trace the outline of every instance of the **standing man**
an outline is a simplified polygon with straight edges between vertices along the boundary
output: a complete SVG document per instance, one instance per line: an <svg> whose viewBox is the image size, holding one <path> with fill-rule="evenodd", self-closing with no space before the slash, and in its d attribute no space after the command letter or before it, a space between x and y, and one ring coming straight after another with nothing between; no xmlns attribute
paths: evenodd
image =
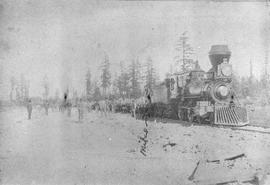
<svg viewBox="0 0 270 185"><path fill-rule="evenodd" d="M136 102L133 98L132 103L132 116L136 119L137 119L136 112L137 107Z"/></svg>
<svg viewBox="0 0 270 185"><path fill-rule="evenodd" d="M71 117L72 105L71 100L67 100L66 106L68 111L68 117Z"/></svg>
<svg viewBox="0 0 270 185"><path fill-rule="evenodd" d="M151 102L152 104L151 95L151 91L149 87L145 86L145 98L146 96L145 109L144 116L143 116L145 120L145 125L148 126L147 122L151 115L150 116L151 108Z"/></svg>
<svg viewBox="0 0 270 185"><path fill-rule="evenodd" d="M48 115L49 104L48 100L45 100L44 106L45 110L45 114Z"/></svg>
<svg viewBox="0 0 270 185"><path fill-rule="evenodd" d="M151 96L152 94L150 88L149 89L146 85L145 88L145 94L147 102L151 104L152 100L151 101Z"/></svg>
<svg viewBox="0 0 270 185"><path fill-rule="evenodd" d="M78 104L78 118L80 122L83 118L83 113L84 109L83 111L84 107L83 102L81 97Z"/></svg>
<svg viewBox="0 0 270 185"><path fill-rule="evenodd" d="M28 117L29 121L31 119L32 109L32 103L30 98L27 103L27 107Z"/></svg>

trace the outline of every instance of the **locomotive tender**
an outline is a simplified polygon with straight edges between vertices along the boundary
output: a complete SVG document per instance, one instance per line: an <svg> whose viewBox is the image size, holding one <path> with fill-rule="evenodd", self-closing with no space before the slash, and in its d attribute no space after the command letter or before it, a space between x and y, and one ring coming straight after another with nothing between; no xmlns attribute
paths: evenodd
<svg viewBox="0 0 270 185"><path fill-rule="evenodd" d="M203 71L197 63L193 70L187 72L171 74L167 80L170 83L167 86L167 91L162 90L167 93L167 99L170 103L170 105L177 113L178 118L181 120L192 122L216 124L217 125L242 126L249 124L248 113L246 108L241 106L236 100L236 95L232 88L232 66L229 62L231 54L227 45L213 45L209 53L209 57L212 67L208 72ZM156 98L156 96L160 96L160 90L158 93L154 88L153 99L155 103L161 98Z"/></svg>

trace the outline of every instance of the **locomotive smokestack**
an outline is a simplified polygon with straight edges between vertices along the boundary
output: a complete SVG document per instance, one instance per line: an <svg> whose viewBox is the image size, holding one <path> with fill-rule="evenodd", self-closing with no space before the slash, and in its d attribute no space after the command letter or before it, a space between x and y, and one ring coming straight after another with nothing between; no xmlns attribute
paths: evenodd
<svg viewBox="0 0 270 185"><path fill-rule="evenodd" d="M212 44L211 49L209 52L209 58L211 62L213 68L216 69L217 69L217 66L222 63L224 59L227 59L228 63L231 55L231 51L229 50L227 45L213 45Z"/></svg>

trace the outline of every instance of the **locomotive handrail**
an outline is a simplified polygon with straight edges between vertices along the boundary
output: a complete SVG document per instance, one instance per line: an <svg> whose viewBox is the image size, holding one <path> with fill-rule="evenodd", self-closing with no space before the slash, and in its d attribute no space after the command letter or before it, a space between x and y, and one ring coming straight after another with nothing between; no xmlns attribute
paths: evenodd
<svg viewBox="0 0 270 185"><path fill-rule="evenodd" d="M200 96L184 96L186 97L182 97L185 98L200 98Z"/></svg>
<svg viewBox="0 0 270 185"><path fill-rule="evenodd" d="M181 106L178 108L187 109L192 109L192 107Z"/></svg>

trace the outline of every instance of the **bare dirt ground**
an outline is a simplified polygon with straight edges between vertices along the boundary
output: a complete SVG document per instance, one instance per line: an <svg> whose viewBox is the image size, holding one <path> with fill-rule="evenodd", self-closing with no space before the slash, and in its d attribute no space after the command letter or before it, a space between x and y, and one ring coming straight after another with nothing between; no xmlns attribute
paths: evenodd
<svg viewBox="0 0 270 185"><path fill-rule="evenodd" d="M222 128L194 125L150 122L147 128L142 120L136 120L129 115L119 114L112 114L105 118L94 112L86 114L83 122L77 122L77 112L73 111L71 118L59 112L49 112L49 116L45 116L43 112L33 111L33 120L27 120L26 109L16 109L0 112L0 184L7 185L53 184L62 185L70 184L75 185L83 184L104 185L135 185L139 184L152 185L221 184L270 184L269 178L270 174L270 129L265 129L261 132L253 132L242 130L235 130L228 128Z"/></svg>

